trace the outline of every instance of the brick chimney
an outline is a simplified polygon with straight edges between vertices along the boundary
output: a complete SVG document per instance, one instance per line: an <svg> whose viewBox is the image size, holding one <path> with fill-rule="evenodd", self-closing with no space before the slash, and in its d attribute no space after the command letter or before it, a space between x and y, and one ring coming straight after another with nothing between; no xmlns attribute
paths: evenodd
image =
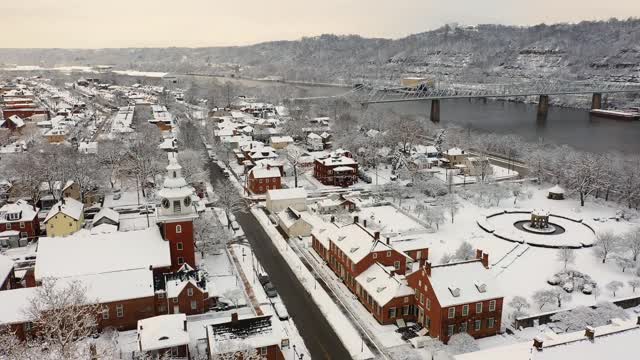
<svg viewBox="0 0 640 360"><path fill-rule="evenodd" d="M330 221L332 223L336 222L335 221L335 216L331 216Z"/></svg>
<svg viewBox="0 0 640 360"><path fill-rule="evenodd" d="M640 316L638 316L637 321L637 325L640 325Z"/></svg>
<svg viewBox="0 0 640 360"><path fill-rule="evenodd" d="M476 259L482 259L483 251L479 249L476 249L476 256L475 254Z"/></svg>
<svg viewBox="0 0 640 360"><path fill-rule="evenodd" d="M588 325L585 329L585 337L591 341L592 342L594 342L595 338L595 330L593 327L589 326Z"/></svg>
<svg viewBox="0 0 640 360"><path fill-rule="evenodd" d="M231 322L232 324L236 324L238 321L238 314L239 313L235 312L231 314Z"/></svg>
<svg viewBox="0 0 640 360"><path fill-rule="evenodd" d="M390 238L388 237L386 237L386 244L389 245L390 245Z"/></svg>
<svg viewBox="0 0 640 360"><path fill-rule="evenodd" d="M374 234L374 238L375 240L379 240L380 238L380 233L379 231L375 231Z"/></svg>
<svg viewBox="0 0 640 360"><path fill-rule="evenodd" d="M429 261L425 261L424 269L427 276L430 277L431 275L431 263Z"/></svg>
<svg viewBox="0 0 640 360"><path fill-rule="evenodd" d="M542 351L543 349L543 340L541 337L537 336L533 339L533 347L537 349L538 351Z"/></svg>
<svg viewBox="0 0 640 360"><path fill-rule="evenodd" d="M357 215L353 217L353 222L354 224L358 224L359 222L359 218Z"/></svg>
<svg viewBox="0 0 640 360"><path fill-rule="evenodd" d="M363 225L366 229L367 225L367 220L365 219L363 219Z"/></svg>
<svg viewBox="0 0 640 360"><path fill-rule="evenodd" d="M186 333L188 331L187 328L187 320L184 320L183 323L183 329Z"/></svg>
<svg viewBox="0 0 640 360"><path fill-rule="evenodd" d="M484 267L487 269L489 268L489 255L485 253L483 253L482 259L481 261Z"/></svg>

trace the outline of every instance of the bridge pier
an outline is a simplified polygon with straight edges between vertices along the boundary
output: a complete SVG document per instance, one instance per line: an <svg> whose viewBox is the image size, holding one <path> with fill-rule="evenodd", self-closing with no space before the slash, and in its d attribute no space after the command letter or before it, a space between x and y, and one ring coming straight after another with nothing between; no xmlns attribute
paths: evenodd
<svg viewBox="0 0 640 360"><path fill-rule="evenodd" d="M602 94L600 93L593 93L592 98L592 102L591 109L593 110L602 108Z"/></svg>
<svg viewBox="0 0 640 360"><path fill-rule="evenodd" d="M549 96L547 95L540 95L539 99L538 108L538 118L546 118L547 114L548 114L549 102Z"/></svg>
<svg viewBox="0 0 640 360"><path fill-rule="evenodd" d="M440 122L440 100L438 99L434 99L432 100L431 101L431 107L430 118L432 122L436 123Z"/></svg>

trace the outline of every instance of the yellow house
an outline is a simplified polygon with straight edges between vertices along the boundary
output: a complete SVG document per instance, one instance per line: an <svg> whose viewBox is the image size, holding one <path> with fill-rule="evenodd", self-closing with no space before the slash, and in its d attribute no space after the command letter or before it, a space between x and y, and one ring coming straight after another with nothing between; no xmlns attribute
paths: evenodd
<svg viewBox="0 0 640 360"><path fill-rule="evenodd" d="M83 211L84 205L80 202L72 198L64 198L54 205L49 212L44 220L46 231L48 237L60 237L69 235L81 229L84 222L84 215Z"/></svg>

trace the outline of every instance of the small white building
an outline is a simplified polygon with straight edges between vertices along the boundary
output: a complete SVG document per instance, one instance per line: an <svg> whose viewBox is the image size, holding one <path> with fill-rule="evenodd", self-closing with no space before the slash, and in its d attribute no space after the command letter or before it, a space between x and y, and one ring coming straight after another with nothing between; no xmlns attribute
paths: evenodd
<svg viewBox="0 0 640 360"><path fill-rule="evenodd" d="M295 188L291 189L276 189L268 190L266 196L266 208L272 213L277 213L285 209L290 207L295 210L300 211L306 210L307 191L303 188Z"/></svg>
<svg viewBox="0 0 640 360"><path fill-rule="evenodd" d="M162 315L144 319L137 322L137 328L138 348L140 352L146 354L153 359L168 356L171 358L189 358L188 346L190 342L190 338L187 328L186 314L171 314L169 315Z"/></svg>
<svg viewBox="0 0 640 360"><path fill-rule="evenodd" d="M298 211L290 207L282 211L277 213L278 224L285 234L286 234L290 237L303 236L309 236L313 227L312 221L309 214L304 211Z"/></svg>
<svg viewBox="0 0 640 360"><path fill-rule="evenodd" d="M307 137L307 146L308 150L313 151L320 151L324 149L324 145L322 137L319 135L314 133L310 133Z"/></svg>

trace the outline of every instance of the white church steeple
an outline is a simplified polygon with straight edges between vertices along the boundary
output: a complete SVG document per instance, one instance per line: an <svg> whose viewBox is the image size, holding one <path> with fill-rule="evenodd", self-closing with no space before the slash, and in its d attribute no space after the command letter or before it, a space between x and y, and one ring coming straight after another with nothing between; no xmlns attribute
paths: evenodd
<svg viewBox="0 0 640 360"><path fill-rule="evenodd" d="M194 192L193 188L187 184L186 180L182 176L181 172L182 168L179 164L175 153L169 153L169 164L166 168L167 172L162 189L158 192L161 202L158 214L158 221L169 220L174 217L181 218L195 216L195 210L191 200L191 196Z"/></svg>

